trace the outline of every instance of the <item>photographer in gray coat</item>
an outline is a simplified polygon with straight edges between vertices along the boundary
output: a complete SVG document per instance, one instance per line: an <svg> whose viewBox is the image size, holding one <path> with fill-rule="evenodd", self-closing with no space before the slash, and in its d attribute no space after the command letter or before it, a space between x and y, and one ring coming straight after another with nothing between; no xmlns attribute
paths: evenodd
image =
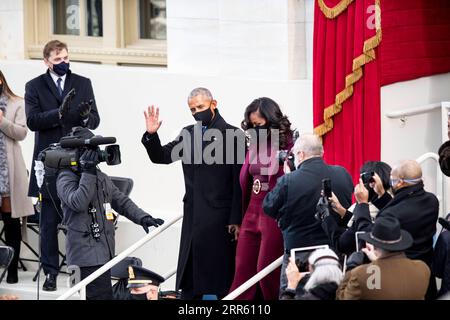
<svg viewBox="0 0 450 320"><path fill-rule="evenodd" d="M63 222L67 229L66 240L66 250L67 264L79 266L81 279L86 278L114 257L115 253L115 232L114 223L117 218L112 209L126 217L135 223L141 225L147 233L151 226L157 227L165 222L161 219L156 219L141 209L129 198L116 187L108 176L96 167L99 162L99 147L90 147L83 150L76 170L66 169L61 170L57 179L57 192L60 199L64 217ZM88 300L112 300L111 274L109 270L87 286L86 296ZM73 136L89 140L93 135L86 127L74 131Z"/></svg>

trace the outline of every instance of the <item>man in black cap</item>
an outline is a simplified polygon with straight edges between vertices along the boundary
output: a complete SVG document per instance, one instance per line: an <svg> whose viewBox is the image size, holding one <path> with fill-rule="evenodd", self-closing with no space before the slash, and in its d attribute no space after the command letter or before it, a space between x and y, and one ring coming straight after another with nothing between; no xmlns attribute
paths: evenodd
<svg viewBox="0 0 450 320"><path fill-rule="evenodd" d="M115 256L115 222L117 217L112 210L123 215L133 222L142 226L147 233L151 226L157 227L165 222L161 219L154 218L140 208L129 198L118 189L107 175L98 169L99 157L98 147L87 147L82 154L75 169L64 169L60 171L57 180L57 192L62 204L63 216L63 224L67 227L66 242L66 256L68 265L74 265L79 267L82 279L86 278L110 260ZM109 270L88 285L86 289L86 296L88 300L111 300L113 297L111 281L111 273ZM94 137L93 133L86 128L77 127L73 129L71 136L85 140Z"/></svg>
<svg viewBox="0 0 450 320"><path fill-rule="evenodd" d="M424 262L419 260L412 260L406 257L405 252L413 243L413 237L406 231L401 229L399 221L395 217L389 216L376 218L372 231L361 235L360 239L366 241L367 245L362 250L372 262L368 264L361 265L347 272L343 281L336 292L337 299L344 300L424 300L428 285L430 276L430 270Z"/></svg>
<svg viewBox="0 0 450 320"><path fill-rule="evenodd" d="M131 289L130 290L132 300L158 300L159 285L166 280L158 274L152 271L139 266L130 265L128 268L129 276L128 284L127 288Z"/></svg>

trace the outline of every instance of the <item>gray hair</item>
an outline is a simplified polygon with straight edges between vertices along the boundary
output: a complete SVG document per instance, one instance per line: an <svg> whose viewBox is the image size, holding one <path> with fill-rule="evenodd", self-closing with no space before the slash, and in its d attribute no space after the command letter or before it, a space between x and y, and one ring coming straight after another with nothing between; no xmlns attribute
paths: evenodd
<svg viewBox="0 0 450 320"><path fill-rule="evenodd" d="M195 97L199 95L201 95L209 99L209 100L213 100L213 97L211 93L207 88L201 87L197 87L191 91L188 97L188 101Z"/></svg>
<svg viewBox="0 0 450 320"><path fill-rule="evenodd" d="M312 253L308 259L309 264L312 265L314 269L305 285L304 289L307 291L321 284L333 282L339 285L343 279L343 275L338 259L337 255L330 249L317 249Z"/></svg>
<svg viewBox="0 0 450 320"><path fill-rule="evenodd" d="M307 157L316 156L322 156L323 154L323 148L321 140L318 135L312 134L301 134L294 144L293 151L296 156L300 151L303 151Z"/></svg>

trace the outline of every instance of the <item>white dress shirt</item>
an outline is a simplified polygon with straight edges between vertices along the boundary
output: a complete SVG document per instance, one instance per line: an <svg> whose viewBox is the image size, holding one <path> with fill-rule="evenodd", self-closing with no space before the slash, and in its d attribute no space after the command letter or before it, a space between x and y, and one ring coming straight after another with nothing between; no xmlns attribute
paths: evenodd
<svg viewBox="0 0 450 320"><path fill-rule="evenodd" d="M58 84L57 81L60 77L62 79L61 83L61 87L64 92L65 78L66 80L66 74L62 76L59 76L52 71L50 71L50 76L51 76L53 81L54 81L56 87L58 88Z"/></svg>

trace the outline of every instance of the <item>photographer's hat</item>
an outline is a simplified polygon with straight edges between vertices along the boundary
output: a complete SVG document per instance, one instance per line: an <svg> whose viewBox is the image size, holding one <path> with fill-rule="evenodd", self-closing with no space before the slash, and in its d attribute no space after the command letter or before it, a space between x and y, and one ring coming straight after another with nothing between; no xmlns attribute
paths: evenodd
<svg viewBox="0 0 450 320"><path fill-rule="evenodd" d="M450 140L440 146L438 153L439 157L439 163L441 170L446 176L450 176Z"/></svg>
<svg viewBox="0 0 450 320"><path fill-rule="evenodd" d="M375 222L371 232L360 235L360 239L361 239L373 245L378 248L386 250L392 252L403 251L410 247L413 243L413 239L409 232L405 231L400 228L400 224L397 218L390 216L385 217L380 217L375 219Z"/></svg>
<svg viewBox="0 0 450 320"><path fill-rule="evenodd" d="M150 284L153 285L158 286L166 280L163 277L156 273L152 271L139 266L131 265L128 268L129 276L127 288L136 288L145 286Z"/></svg>

